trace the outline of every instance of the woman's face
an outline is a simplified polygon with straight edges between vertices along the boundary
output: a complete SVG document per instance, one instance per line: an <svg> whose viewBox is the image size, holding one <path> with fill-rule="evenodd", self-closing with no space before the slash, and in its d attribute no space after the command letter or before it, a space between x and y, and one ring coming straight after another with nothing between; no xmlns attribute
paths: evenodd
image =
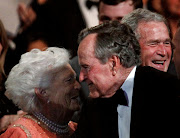
<svg viewBox="0 0 180 138"><path fill-rule="evenodd" d="M80 108L78 100L80 85L76 80L76 75L74 71L71 67L70 64L67 64L65 67L60 69L57 74L54 81L53 81L51 89L50 88L49 100L53 105L54 103L54 107L56 107L60 109L62 109L62 108L66 110L76 111Z"/></svg>

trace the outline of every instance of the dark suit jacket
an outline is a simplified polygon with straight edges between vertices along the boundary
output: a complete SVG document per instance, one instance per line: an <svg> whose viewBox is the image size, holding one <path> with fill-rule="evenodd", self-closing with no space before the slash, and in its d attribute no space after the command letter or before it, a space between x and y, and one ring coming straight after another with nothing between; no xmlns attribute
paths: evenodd
<svg viewBox="0 0 180 138"><path fill-rule="evenodd" d="M179 92L178 83L177 79L170 75L170 74L159 71L150 67L138 67L135 74L134 87L133 91L132 104L131 116L130 133L130 138L145 138L149 137L154 138L166 138L164 137L172 138L177 137L177 129L180 129L179 124L178 111L177 96ZM85 102L77 129L72 137L93 138L118 138L118 119L117 106L113 106L113 103L103 102L97 102L98 99L90 99Z"/></svg>

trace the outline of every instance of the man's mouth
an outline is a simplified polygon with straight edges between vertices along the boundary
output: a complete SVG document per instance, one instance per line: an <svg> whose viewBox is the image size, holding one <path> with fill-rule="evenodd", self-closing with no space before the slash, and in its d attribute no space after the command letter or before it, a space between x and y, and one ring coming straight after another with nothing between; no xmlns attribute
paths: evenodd
<svg viewBox="0 0 180 138"><path fill-rule="evenodd" d="M166 60L153 60L152 63L154 64L151 66L159 70L164 71L165 71L166 65L165 66Z"/></svg>
<svg viewBox="0 0 180 138"><path fill-rule="evenodd" d="M151 61L155 64L160 65L164 65L164 64L166 60L160 60L162 61L158 60L153 60L155 61Z"/></svg>

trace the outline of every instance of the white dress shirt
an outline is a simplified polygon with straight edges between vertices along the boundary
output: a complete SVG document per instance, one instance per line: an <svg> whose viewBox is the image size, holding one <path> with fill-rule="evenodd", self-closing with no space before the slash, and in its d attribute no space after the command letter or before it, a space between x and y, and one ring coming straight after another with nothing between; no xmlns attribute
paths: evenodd
<svg viewBox="0 0 180 138"><path fill-rule="evenodd" d="M92 6L91 9L88 9L86 6L86 0L77 0L78 3L82 14L85 20L87 28L88 27L92 27L99 24L98 21L99 23L98 18L98 11L96 6Z"/></svg>
<svg viewBox="0 0 180 138"><path fill-rule="evenodd" d="M135 73L136 69L136 66L135 66L123 84L121 88L124 90L124 93L127 100L128 106L120 105L119 104L117 108L118 114L118 126L119 138L130 138L130 129L131 113L132 97L133 92L134 80Z"/></svg>

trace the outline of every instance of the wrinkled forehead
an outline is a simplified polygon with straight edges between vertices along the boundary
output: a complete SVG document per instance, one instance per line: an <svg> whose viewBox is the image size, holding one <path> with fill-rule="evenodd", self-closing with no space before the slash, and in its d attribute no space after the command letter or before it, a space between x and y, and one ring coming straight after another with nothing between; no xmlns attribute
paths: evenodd
<svg viewBox="0 0 180 138"><path fill-rule="evenodd" d="M166 38L170 39L170 37L168 29L164 22L156 22L154 21L144 22L145 21L138 23L138 26L137 31L140 35L143 39L143 37L151 39L149 38L163 38L164 36L164 39L168 39Z"/></svg>
<svg viewBox="0 0 180 138"><path fill-rule="evenodd" d="M89 56L93 54L94 52L95 47L96 43L97 34L93 34L95 33L91 34L90 34L85 37L80 43L78 49L78 55L79 57L87 55Z"/></svg>

